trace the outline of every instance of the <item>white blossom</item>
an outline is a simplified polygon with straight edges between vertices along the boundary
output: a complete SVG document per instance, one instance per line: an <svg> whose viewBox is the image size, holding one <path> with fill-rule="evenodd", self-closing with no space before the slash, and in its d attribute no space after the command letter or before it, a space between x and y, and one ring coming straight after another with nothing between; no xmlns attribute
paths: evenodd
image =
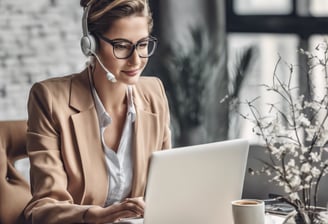
<svg viewBox="0 0 328 224"><path fill-rule="evenodd" d="M294 167L295 165L295 161L296 160L293 159L289 160L288 165L289 166L290 166Z"/></svg>
<svg viewBox="0 0 328 224"><path fill-rule="evenodd" d="M310 155L311 159L312 157L313 162L319 162L321 159L321 155L317 152L311 152Z"/></svg>
<svg viewBox="0 0 328 224"><path fill-rule="evenodd" d="M302 164L301 168L301 172L305 173L309 173L311 170L311 164L307 163L303 163L305 164Z"/></svg>
<svg viewBox="0 0 328 224"><path fill-rule="evenodd" d="M311 181L312 181L313 178L312 175L307 175L304 179L305 182L308 183Z"/></svg>
<svg viewBox="0 0 328 224"><path fill-rule="evenodd" d="M321 172L317 167L313 167L311 171L311 172L313 176L314 177L318 177L319 176Z"/></svg>
<svg viewBox="0 0 328 224"><path fill-rule="evenodd" d="M289 196L291 200L292 199L294 201L299 199L299 195L298 194L294 192L293 194L292 192Z"/></svg>
<svg viewBox="0 0 328 224"><path fill-rule="evenodd" d="M300 123L301 124L305 126L309 126L311 124L309 120L307 120L309 119L305 117L304 114L300 114L300 117L299 115L298 120Z"/></svg>
<svg viewBox="0 0 328 224"><path fill-rule="evenodd" d="M313 192L315 192L319 179L319 175L325 176L328 172L328 168L324 169L328 164L328 160L322 158L327 158L328 150L327 144L328 140L328 119L326 119L328 114L328 85L326 85L324 96L316 95L316 91L310 90L314 93L309 101L303 95L297 96L298 87L290 84L294 82L286 83L276 75L279 69L273 73L273 85L264 85L268 91L275 93L282 98L277 102L268 102L269 109L265 115L260 114L260 110L256 110L253 103L248 104L251 112L248 117L250 121L254 124L253 132L262 139L268 148L269 160L273 163L253 173L259 174L264 173L270 177L270 182L274 183L283 188L291 201L298 205L303 207L310 206L308 203L314 198ZM306 56L311 67L319 68L323 70L328 70L328 61L324 59L328 57L328 46L326 41L324 44L319 44L317 50L319 52L313 53L300 49L299 52ZM293 78L293 65L288 65L291 73L289 78ZM328 75L325 79L325 83L328 83ZM312 75L313 70L309 70L309 75ZM281 66L278 60L276 67ZM304 194L305 190L310 194ZM321 51L320 55L316 54ZM315 88L310 85L310 88Z"/></svg>
<svg viewBox="0 0 328 224"><path fill-rule="evenodd" d="M301 183L301 178L298 176L294 176L290 181L290 185L294 188L300 185Z"/></svg>

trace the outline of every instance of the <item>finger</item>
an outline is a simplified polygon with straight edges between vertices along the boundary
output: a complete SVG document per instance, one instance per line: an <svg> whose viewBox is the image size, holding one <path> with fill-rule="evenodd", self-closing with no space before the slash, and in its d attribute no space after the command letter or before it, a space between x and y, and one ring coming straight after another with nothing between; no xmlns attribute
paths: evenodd
<svg viewBox="0 0 328 224"><path fill-rule="evenodd" d="M125 210L129 210L134 212L139 215L143 216L144 212L144 208L138 204L134 202L128 201L124 201L126 202L122 203L122 208Z"/></svg>
<svg viewBox="0 0 328 224"><path fill-rule="evenodd" d="M123 210L119 212L118 212L111 216L112 218L114 217L115 219L111 221L118 222L116 221L121 221L125 219L134 218L140 218L141 216L132 211L128 210Z"/></svg>
<svg viewBox="0 0 328 224"><path fill-rule="evenodd" d="M114 213L119 212L121 211L123 207L122 208L123 203L115 203L105 208L107 214L108 213Z"/></svg>
<svg viewBox="0 0 328 224"><path fill-rule="evenodd" d="M144 215L145 207L146 205L143 197L138 197L136 198L131 198L131 200L135 203L136 203L137 206L141 209L142 209L142 216Z"/></svg>
<svg viewBox="0 0 328 224"><path fill-rule="evenodd" d="M143 198L144 197L138 197L134 198L126 198L125 201L134 203L138 206L144 209L145 207L145 202Z"/></svg>
<svg viewBox="0 0 328 224"><path fill-rule="evenodd" d="M132 212L136 215L133 216L143 216L144 212L144 208L134 200L131 201L129 200L122 201L124 202L114 204L106 208L105 207L106 213L107 214L112 214L120 212L124 210L127 210Z"/></svg>

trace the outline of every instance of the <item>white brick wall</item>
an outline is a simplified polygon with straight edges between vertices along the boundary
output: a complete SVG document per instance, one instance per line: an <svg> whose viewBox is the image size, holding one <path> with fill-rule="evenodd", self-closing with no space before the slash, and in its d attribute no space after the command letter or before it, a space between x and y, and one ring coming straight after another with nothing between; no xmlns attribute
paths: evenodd
<svg viewBox="0 0 328 224"><path fill-rule="evenodd" d="M27 118L26 106L29 89L34 82L54 76L60 76L70 73L79 71L84 67L85 59L80 50L81 22L82 9L79 5L79 1L47 0L35 0L31 1L21 0L0 0L0 120L23 119Z"/></svg>

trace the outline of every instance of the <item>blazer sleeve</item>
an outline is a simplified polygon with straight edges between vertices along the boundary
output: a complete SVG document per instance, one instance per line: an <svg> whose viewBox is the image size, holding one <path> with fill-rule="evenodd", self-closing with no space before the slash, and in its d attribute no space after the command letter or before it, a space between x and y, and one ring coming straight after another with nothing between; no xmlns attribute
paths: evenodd
<svg viewBox="0 0 328 224"><path fill-rule="evenodd" d="M161 92L163 101L163 123L164 133L163 138L162 149L169 149L172 147L171 138L170 118L170 111L168 102L164 87L160 79L157 78L159 84L159 88Z"/></svg>
<svg viewBox="0 0 328 224"><path fill-rule="evenodd" d="M54 113L52 105L53 93L49 91L46 85L42 83L36 83L31 89L28 102L28 118L27 145L27 151L30 159L31 167L30 174L31 189L33 197L25 209L24 214L29 223L76 223L83 222L83 217L85 213L90 206L80 205L74 204L73 199L67 189L67 177L61 157L60 146L60 133L56 124L56 114Z"/></svg>

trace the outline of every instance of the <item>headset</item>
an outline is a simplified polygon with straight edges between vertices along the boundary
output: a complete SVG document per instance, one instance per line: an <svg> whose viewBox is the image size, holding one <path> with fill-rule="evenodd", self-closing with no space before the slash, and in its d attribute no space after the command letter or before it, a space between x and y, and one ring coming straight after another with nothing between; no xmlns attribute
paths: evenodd
<svg viewBox="0 0 328 224"><path fill-rule="evenodd" d="M94 56L98 61L102 68L105 70L107 79L112 82L116 82L116 79L114 75L105 67L96 53L97 47L97 43L95 37L91 34L90 33L88 29L88 17L91 6L93 2L94 1L90 1L84 9L83 15L82 18L82 29L83 35L80 42L81 48L82 51L85 56Z"/></svg>
<svg viewBox="0 0 328 224"><path fill-rule="evenodd" d="M88 28L88 17L91 6L91 3L89 3L84 9L84 11L82 19L82 29L83 35L81 39L81 49L84 55L87 56L92 56L94 51L95 53L96 51L96 47L97 49L95 37L89 33Z"/></svg>

